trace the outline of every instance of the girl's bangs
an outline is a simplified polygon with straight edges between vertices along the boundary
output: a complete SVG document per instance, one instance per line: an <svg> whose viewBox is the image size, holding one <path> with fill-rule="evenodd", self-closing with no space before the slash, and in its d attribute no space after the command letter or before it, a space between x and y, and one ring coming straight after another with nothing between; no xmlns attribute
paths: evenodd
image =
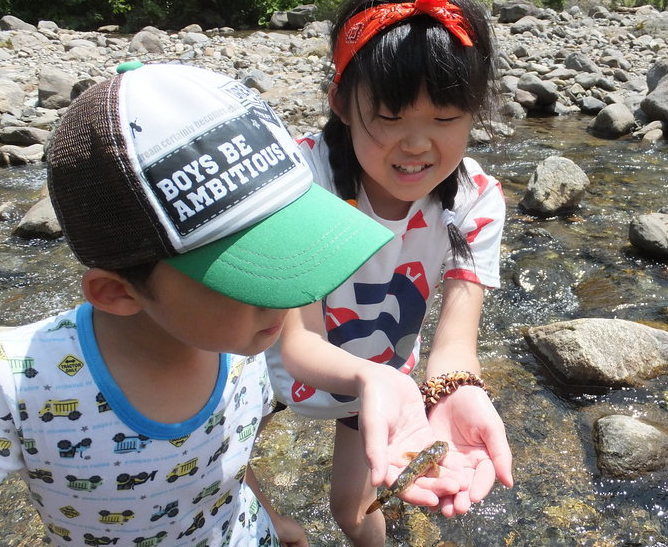
<svg viewBox="0 0 668 547"><path fill-rule="evenodd" d="M480 95L471 86L469 65L476 60L469 58L465 49L472 49L460 45L440 24L426 16L411 19L410 24L400 24L387 30L370 41L362 54L356 57L355 62L362 83L369 91L377 111L382 104L393 113L397 113L417 100L421 88L424 84L433 103L440 106L451 105L472 113L477 107L474 97Z"/></svg>

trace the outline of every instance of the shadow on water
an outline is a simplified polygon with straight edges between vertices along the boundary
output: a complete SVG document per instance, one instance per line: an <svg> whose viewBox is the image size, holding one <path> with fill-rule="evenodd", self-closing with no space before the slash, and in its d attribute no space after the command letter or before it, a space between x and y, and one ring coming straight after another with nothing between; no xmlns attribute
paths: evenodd
<svg viewBox="0 0 668 547"><path fill-rule="evenodd" d="M498 487L466 516L448 520L398 502L390 502L385 510L388 517L389 545L431 546L440 545L668 545L668 472L655 473L632 480L614 480L602 477L597 469L592 439L592 424L601 416L618 413L643 418L668 430L668 378L662 376L638 388L603 390L564 385L533 358L522 337L524 327L580 317L616 317L668 328L668 271L666 264L637 254L628 243L628 223L633 216L655 211L668 204L668 144L646 149L632 139L602 140L586 133L587 118L576 117L518 120L515 136L491 146L476 146L470 154L502 182L509 206L502 253L502 288L488 293L480 335L480 355L495 404L504 419L514 455L515 488ZM328 487L332 428L330 423L309 421L286 411L272 420L258 444L254 464L277 508L295 517L306 526L312 545L338 546L346 543L328 512ZM36 320L80 302L77 265L62 242L27 242L10 235L16 219L0 223L0 324L13 325ZM591 182L580 209L567 218L535 219L517 208L535 164L553 154L570 158L586 172ZM0 189L24 212L34 201L44 180L44 167L5 170ZM29 521L27 503L13 503L11 509L0 508L2 519ZM437 313L433 309L428 318L424 349L428 349ZM3 487L15 500L26 494L15 483Z"/></svg>

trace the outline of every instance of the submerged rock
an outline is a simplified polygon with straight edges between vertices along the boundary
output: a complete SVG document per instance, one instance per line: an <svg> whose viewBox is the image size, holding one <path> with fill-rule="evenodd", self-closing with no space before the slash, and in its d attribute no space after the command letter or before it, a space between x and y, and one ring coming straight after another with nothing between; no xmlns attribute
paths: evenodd
<svg viewBox="0 0 668 547"><path fill-rule="evenodd" d="M584 171L571 160L560 156L550 156L536 166L535 170L530 179L524 196L519 205L530 212L548 216L561 212L570 211L578 206L590 181Z"/></svg>
<svg viewBox="0 0 668 547"><path fill-rule="evenodd" d="M644 473L668 468L668 434L651 425L634 418L622 415L611 415L599 419L595 424L593 433L597 455L597 464L602 473L609 476L626 479L634 478Z"/></svg>
<svg viewBox="0 0 668 547"><path fill-rule="evenodd" d="M668 331L656 329L630 321L615 319L589 318L554 323L549 325L528 328L525 334L525 338L534 354L569 383L581 386L607 386L611 387L635 385L642 379L656 376L668 368Z"/></svg>

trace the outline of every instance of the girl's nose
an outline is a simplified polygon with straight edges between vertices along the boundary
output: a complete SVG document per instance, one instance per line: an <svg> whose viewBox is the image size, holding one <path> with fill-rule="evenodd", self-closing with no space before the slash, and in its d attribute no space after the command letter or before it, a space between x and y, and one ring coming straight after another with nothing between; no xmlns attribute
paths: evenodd
<svg viewBox="0 0 668 547"><path fill-rule="evenodd" d="M431 149L431 139L422 131L418 130L414 130L406 133L402 138L400 144L402 151L409 154L416 155L426 152Z"/></svg>

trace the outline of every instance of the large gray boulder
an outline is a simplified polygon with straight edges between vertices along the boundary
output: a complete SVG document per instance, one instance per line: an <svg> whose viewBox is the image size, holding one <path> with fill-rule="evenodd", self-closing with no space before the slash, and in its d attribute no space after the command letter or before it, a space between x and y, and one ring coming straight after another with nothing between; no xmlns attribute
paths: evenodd
<svg viewBox="0 0 668 547"><path fill-rule="evenodd" d="M523 3L519 2L517 3L509 3L501 6L499 10L499 16L498 23L515 23L525 16L536 15L539 9L529 3Z"/></svg>
<svg viewBox="0 0 668 547"><path fill-rule="evenodd" d="M11 126L0 129L0 143L22 146L29 146L35 144L40 144L44 145L50 133L50 131L34 127L16 127Z"/></svg>
<svg viewBox="0 0 668 547"><path fill-rule="evenodd" d="M11 15L4 15L0 20L0 30L15 30L36 31L37 29L34 25L27 23L16 17Z"/></svg>
<svg viewBox="0 0 668 547"><path fill-rule="evenodd" d="M647 253L663 258L668 258L668 213L653 213L651 214L641 215L631 221L629 228L629 240L633 246Z"/></svg>
<svg viewBox="0 0 668 547"><path fill-rule="evenodd" d="M537 105L549 105L555 103L558 98L558 90L557 86L554 82L541 80L539 77L531 73L525 73L519 78L517 85L518 89L530 92L537 97Z"/></svg>
<svg viewBox="0 0 668 547"><path fill-rule="evenodd" d="M590 128L596 135L607 138L617 138L631 132L636 127L636 122L633 114L629 108L625 105L620 103L615 103L607 106L601 110L590 124Z"/></svg>
<svg viewBox="0 0 668 547"><path fill-rule="evenodd" d="M128 47L128 52L141 54L146 53L163 53L164 48L159 34L150 30L144 29L134 35Z"/></svg>
<svg viewBox="0 0 668 547"><path fill-rule="evenodd" d="M519 205L527 211L541 215L548 216L563 212L571 211L578 206L590 181L584 171L571 160L563 157L555 156L550 156L538 164L528 183L526 191Z"/></svg>
<svg viewBox="0 0 668 547"><path fill-rule="evenodd" d="M34 52L39 50L50 44L50 40L40 32L32 31L19 31L12 36L10 41L14 50L19 51Z"/></svg>
<svg viewBox="0 0 668 547"><path fill-rule="evenodd" d="M38 106L51 109L59 109L68 106L72 100L72 90L77 81L75 77L60 69L46 66L41 68L39 75L38 88Z"/></svg>
<svg viewBox="0 0 668 547"><path fill-rule="evenodd" d="M44 197L31 207L14 231L14 234L25 239L34 239L38 238L45 239L54 239L62 236L62 231L59 224L51 202L48 197Z"/></svg>
<svg viewBox="0 0 668 547"><path fill-rule="evenodd" d="M622 479L631 479L648 472L660 470L668 468L668 434L654 426L629 416L619 415L610 415L599 419L595 424L593 433L597 456L597 465L604 475Z"/></svg>
<svg viewBox="0 0 668 547"><path fill-rule="evenodd" d="M652 91L643 99L640 106L643 112L647 115L650 120L660 120L668 123L668 76L664 76L656 85Z"/></svg>
<svg viewBox="0 0 668 547"><path fill-rule="evenodd" d="M13 81L8 79L0 78L0 113L7 112L19 114L24 104L25 94L23 88Z"/></svg>
<svg viewBox="0 0 668 547"><path fill-rule="evenodd" d="M666 371L668 367L668 332L629 321L617 319L589 318L554 323L549 325L528 328L524 335L531 349L549 368L564 378L568 383L581 386L603 386L616 387L637 385L641 379L653 377Z"/></svg>

